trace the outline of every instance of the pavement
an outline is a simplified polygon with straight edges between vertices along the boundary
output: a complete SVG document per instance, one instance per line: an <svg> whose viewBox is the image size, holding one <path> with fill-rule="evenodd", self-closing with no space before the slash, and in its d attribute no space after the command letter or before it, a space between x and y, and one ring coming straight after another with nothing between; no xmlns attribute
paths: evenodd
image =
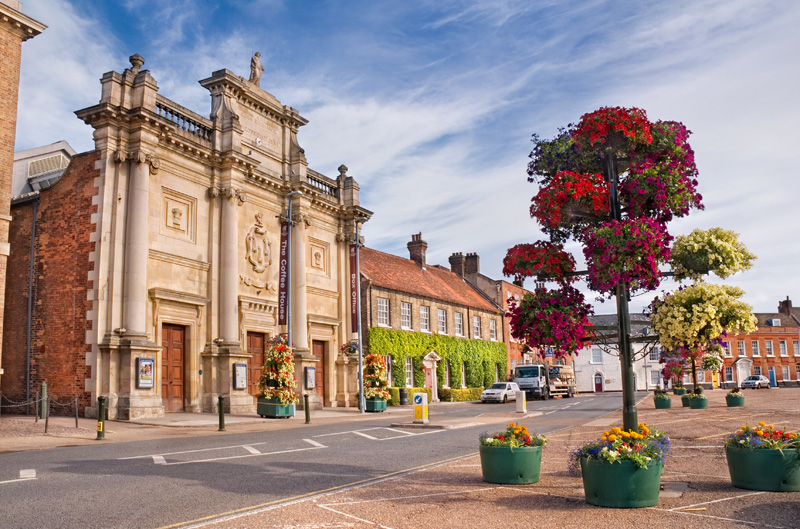
<svg viewBox="0 0 800 529"><path fill-rule="evenodd" d="M682 407L680 397L673 397L673 409L656 410L650 395L637 405L639 420L668 433L674 449L662 475L660 501L654 508L614 509L589 506L584 500L581 478L568 474L568 452L586 441L595 439L611 426L622 424L619 410L576 427L549 433L542 461L542 473L539 483L528 485L496 485L482 482L478 452L467 455L321 492L170 526L174 528L254 529L259 528L291 529L380 528L393 529L497 527L527 529L545 524L561 528L585 528L600 524L621 527L697 528L724 527L800 528L800 492L775 493L737 489L731 485L722 445L725 437L744 424L754 425L761 421L792 431L800 431L800 388L774 388L767 390L747 390L745 408L726 408L724 390L708 390L709 409L697 410ZM1 416L0 421L0 452L214 434L218 429L218 416L210 414L170 414L164 418L135 421L106 421L106 440L96 441L96 421L72 418L51 418L45 435L43 425L27 417ZM476 420L502 431L505 422L520 422L534 432L555 420L546 415L530 414L520 421L520 415L509 411L487 413L476 419L437 420L434 409L443 404L431 404L431 427L445 428L471 424ZM290 419L265 420L255 416L225 416L226 433L304 427L304 413ZM374 420L376 414L361 414L354 408L331 408L311 412L311 423ZM402 428L412 422L413 411L408 407L390 407L383 413L392 424Z"/></svg>

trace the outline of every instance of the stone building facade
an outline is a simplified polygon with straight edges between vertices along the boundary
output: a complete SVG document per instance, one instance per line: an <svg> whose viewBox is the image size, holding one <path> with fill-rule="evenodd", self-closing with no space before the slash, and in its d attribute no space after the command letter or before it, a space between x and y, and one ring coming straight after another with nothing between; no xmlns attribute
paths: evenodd
<svg viewBox="0 0 800 529"><path fill-rule="evenodd" d="M22 43L42 32L47 27L22 13L21 3L16 0L0 0L0 83L0 344L5 330L3 301L6 296L6 274L10 250L9 237L9 225L11 221L10 206L14 157ZM0 390L2 390L4 362L0 351Z"/></svg>
<svg viewBox="0 0 800 529"><path fill-rule="evenodd" d="M32 301L35 306L49 304L50 311L29 319L36 370L34 384L46 378L52 389L55 378L74 381L64 392L80 393L86 416L95 416L97 396L108 396L109 417L125 419L162 415L170 411L207 412L216 410L219 395L224 397L226 411L251 412L268 339L289 330L278 314L288 308L299 393L309 393L311 407L355 405L356 369L352 359L338 355L340 345L351 337L343 322L348 312L348 244L356 232L356 222L364 222L372 213L359 205L358 186L343 165L334 179L309 169L296 135L307 120L254 83L224 69L199 82L211 95L211 111L208 119L162 96L142 57L133 55L130 68L102 75L100 103L75 113L94 129L95 151L76 156L60 181L39 194L38 212L31 203L19 204L15 217L20 245L36 228ZM26 299L28 253L19 252L17 297ZM315 388L305 387L305 367L316 368ZM26 348L18 337L3 344L6 351ZM70 308L60 290L73 287ZM291 277L286 291L278 284Z"/></svg>

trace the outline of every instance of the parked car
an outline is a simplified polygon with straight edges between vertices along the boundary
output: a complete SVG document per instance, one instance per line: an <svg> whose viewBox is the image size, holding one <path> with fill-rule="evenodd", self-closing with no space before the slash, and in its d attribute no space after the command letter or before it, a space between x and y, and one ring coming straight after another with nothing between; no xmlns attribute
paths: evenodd
<svg viewBox="0 0 800 529"><path fill-rule="evenodd" d="M521 390L515 382L497 382L490 387L484 390L481 394L481 402L506 402L509 400L516 400L516 392Z"/></svg>
<svg viewBox="0 0 800 529"><path fill-rule="evenodd" d="M763 387L770 388L770 382L768 378L762 375L751 375L744 380L741 384L742 389L748 388L752 388L759 389Z"/></svg>

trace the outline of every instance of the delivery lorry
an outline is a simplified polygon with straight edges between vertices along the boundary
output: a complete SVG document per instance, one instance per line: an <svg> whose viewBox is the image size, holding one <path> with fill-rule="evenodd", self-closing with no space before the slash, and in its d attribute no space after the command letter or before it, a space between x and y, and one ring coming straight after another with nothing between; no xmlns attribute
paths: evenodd
<svg viewBox="0 0 800 529"><path fill-rule="evenodd" d="M570 398L577 392L574 371L571 366L558 365L550 366L540 362L520 365L514 369L514 381L525 394L527 399L536 398L546 399L557 396L561 396L565 398Z"/></svg>

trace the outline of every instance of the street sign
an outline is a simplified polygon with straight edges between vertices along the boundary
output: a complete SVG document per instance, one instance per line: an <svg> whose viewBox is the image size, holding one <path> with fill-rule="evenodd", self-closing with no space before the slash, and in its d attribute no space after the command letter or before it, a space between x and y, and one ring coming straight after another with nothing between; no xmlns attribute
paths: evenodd
<svg viewBox="0 0 800 529"><path fill-rule="evenodd" d="M428 417L428 412L427 393L413 393L414 413L414 423L419 423L426 424L429 422Z"/></svg>

